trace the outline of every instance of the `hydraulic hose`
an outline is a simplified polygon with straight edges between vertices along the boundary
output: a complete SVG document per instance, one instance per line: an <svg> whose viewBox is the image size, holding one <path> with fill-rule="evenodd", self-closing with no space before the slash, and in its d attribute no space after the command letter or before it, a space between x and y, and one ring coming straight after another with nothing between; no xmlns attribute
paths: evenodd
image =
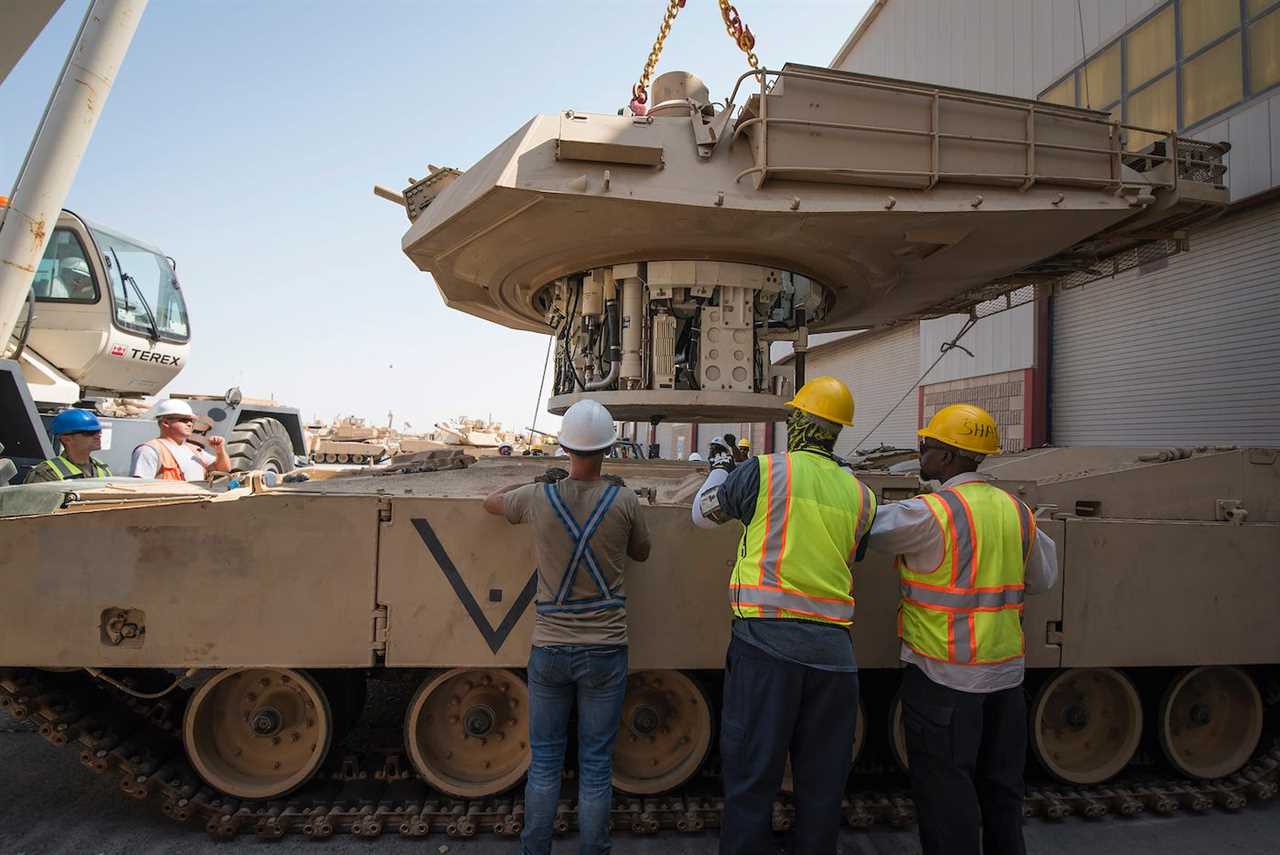
<svg viewBox="0 0 1280 855"><path fill-rule="evenodd" d="M595 391L605 389L613 385L617 382L621 369L622 355L618 330L619 324L617 299L607 301L605 306L607 345L607 350L610 366L608 373L601 379L585 383L583 387L585 391Z"/></svg>

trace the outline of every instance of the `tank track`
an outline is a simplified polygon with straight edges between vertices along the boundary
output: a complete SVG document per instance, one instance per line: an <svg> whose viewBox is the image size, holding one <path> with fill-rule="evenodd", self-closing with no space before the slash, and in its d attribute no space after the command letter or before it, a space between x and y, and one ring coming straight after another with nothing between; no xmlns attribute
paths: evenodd
<svg viewBox="0 0 1280 855"><path fill-rule="evenodd" d="M231 799L207 787L190 767L180 742L183 693L144 702L88 679L25 669L0 671L0 708L19 721L31 724L50 744L78 750L82 764L99 773L118 772L120 791L135 800L157 799L162 813L180 823L201 823L213 839L229 839L245 833L271 840L298 833L317 840L344 833L370 839L386 834L420 838L436 835L465 839L482 835L517 837L523 826L523 800L512 795L468 802L438 794L417 779L401 753L380 751L339 757L300 792L280 800L255 802ZM1242 810L1250 801L1274 798L1280 778L1280 743L1259 749L1243 770L1224 780L1198 781L1152 775L1092 787L1030 786L1023 806L1026 817L1044 819L1126 817L1148 812L1159 815L1215 809ZM719 827L723 800L692 785L681 793L653 798L618 797L613 804L611 828L640 835L669 831L692 833ZM845 799L843 811L847 825L858 830L880 825L901 829L915 824L911 796L902 786L873 790L854 788ZM565 833L577 827L573 802L561 800L555 822L556 832ZM778 832L790 829L795 814L788 800L774 803L772 822Z"/></svg>

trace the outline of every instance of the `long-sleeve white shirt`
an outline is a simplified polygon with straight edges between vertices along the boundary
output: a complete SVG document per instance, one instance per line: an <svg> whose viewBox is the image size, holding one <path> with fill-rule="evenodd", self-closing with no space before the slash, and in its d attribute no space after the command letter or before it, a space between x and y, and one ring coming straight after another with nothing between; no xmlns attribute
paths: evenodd
<svg viewBox="0 0 1280 855"><path fill-rule="evenodd" d="M870 549L903 557L908 569L927 572L941 562L945 549L943 533L928 505L920 497L897 502L886 502L879 506L871 531L868 544ZM920 655L903 642L899 651L902 661L920 667L933 682L961 691L977 693L988 693L1021 685L1026 665L1022 657L996 664L963 665L940 662ZM1025 592L1030 595L1047 591L1056 583L1058 572L1055 544L1043 531L1037 529L1035 543L1025 571ZM964 473L946 481L943 488L987 479L979 473Z"/></svg>

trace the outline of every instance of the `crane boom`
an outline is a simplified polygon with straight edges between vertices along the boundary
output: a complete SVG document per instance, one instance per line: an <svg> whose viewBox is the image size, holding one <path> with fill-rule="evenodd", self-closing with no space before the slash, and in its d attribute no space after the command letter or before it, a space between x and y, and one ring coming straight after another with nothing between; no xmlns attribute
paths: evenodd
<svg viewBox="0 0 1280 855"><path fill-rule="evenodd" d="M14 185L7 207L0 211L0 337L0 342L7 340L21 314L34 275L121 65L148 0L95 0L90 5Z"/></svg>

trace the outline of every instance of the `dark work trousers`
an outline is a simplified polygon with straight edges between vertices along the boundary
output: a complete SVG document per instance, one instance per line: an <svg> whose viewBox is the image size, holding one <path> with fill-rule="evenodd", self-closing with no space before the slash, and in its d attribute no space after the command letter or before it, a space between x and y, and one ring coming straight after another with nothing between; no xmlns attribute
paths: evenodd
<svg viewBox="0 0 1280 855"><path fill-rule="evenodd" d="M961 692L932 682L919 667L909 665L902 686L903 716L912 790L924 855L1024 855L1023 830L1024 771L1027 739L1026 702L1022 686L985 694Z"/></svg>
<svg viewBox="0 0 1280 855"><path fill-rule="evenodd" d="M790 851L796 855L834 855L841 821L841 804L849 771L857 712L858 673L826 671L780 660L735 637L731 640L727 655L721 731L722 766L725 797L719 848L720 855L775 855L778 848L772 829L772 808L781 786L788 750L793 763L795 821Z"/></svg>

